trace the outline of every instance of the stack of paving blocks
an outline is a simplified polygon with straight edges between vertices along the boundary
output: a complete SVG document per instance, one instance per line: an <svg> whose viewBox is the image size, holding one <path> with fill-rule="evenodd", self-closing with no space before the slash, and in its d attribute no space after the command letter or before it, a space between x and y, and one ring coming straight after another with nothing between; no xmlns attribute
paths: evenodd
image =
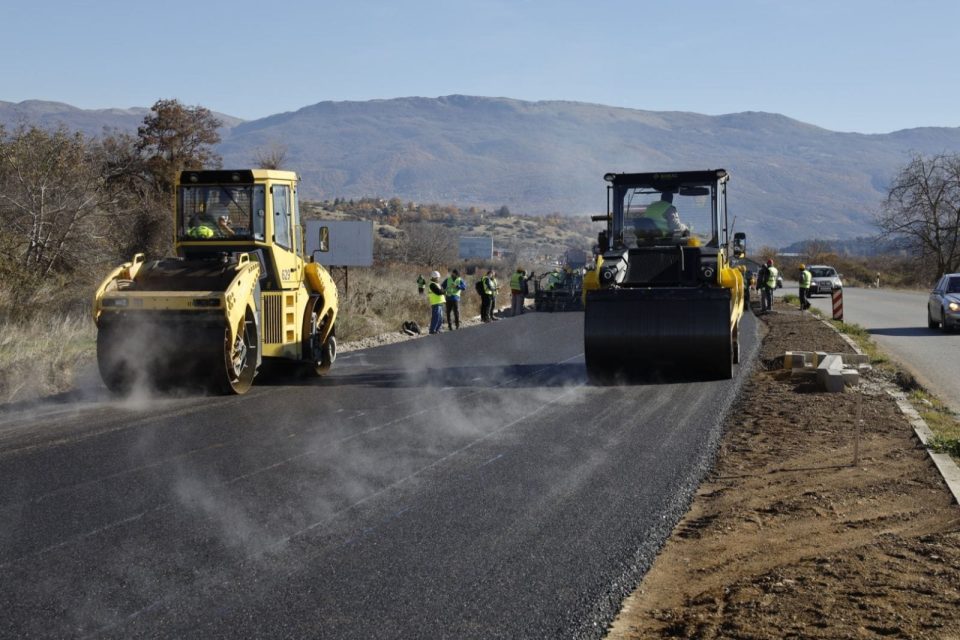
<svg viewBox="0 0 960 640"><path fill-rule="evenodd" d="M869 357L863 354L834 353L798 351L787 351L784 357L784 368L790 370L795 375L802 375L815 376L818 386L822 389L829 392L843 392L846 386L855 386L859 383L860 371L870 370Z"/></svg>

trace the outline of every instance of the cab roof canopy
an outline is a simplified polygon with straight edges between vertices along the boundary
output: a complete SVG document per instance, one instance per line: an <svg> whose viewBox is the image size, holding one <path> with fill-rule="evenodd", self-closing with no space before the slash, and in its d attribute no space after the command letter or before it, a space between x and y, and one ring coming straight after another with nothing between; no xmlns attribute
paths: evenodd
<svg viewBox="0 0 960 640"><path fill-rule="evenodd" d="M604 176L605 180L616 186L623 187L649 187L659 191L670 190L675 190L682 185L698 185L711 184L715 182L723 183L729 179L729 175L725 169L717 169L713 170L643 173L609 173Z"/></svg>
<svg viewBox="0 0 960 640"><path fill-rule="evenodd" d="M258 180L274 179L285 180L300 180L295 172L289 171L258 169L242 169L238 170L185 170L180 173L180 184L251 184Z"/></svg>

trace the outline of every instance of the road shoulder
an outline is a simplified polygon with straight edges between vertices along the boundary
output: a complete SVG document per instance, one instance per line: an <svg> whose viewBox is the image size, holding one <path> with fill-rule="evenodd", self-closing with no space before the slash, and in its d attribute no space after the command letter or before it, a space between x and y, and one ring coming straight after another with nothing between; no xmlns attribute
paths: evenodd
<svg viewBox="0 0 960 640"><path fill-rule="evenodd" d="M897 637L939 637L960 632L960 590L960 511L932 462L877 374L866 375L858 393L828 394L779 370L777 358L787 350L852 351L831 328L809 317L786 311L763 318L767 331L760 354L761 363L747 381L726 422L716 466L638 589L629 597L609 633L609 638L856 638L890 635Z"/></svg>

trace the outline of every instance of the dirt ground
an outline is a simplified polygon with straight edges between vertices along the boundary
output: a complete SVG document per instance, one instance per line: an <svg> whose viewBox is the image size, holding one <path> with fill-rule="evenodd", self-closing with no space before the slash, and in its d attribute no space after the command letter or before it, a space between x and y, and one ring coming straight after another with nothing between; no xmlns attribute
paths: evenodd
<svg viewBox="0 0 960 640"><path fill-rule="evenodd" d="M782 304L772 314L763 316L761 362L732 410L715 467L638 589L628 600L608 635L611 639L656 638L741 639L960 638L960 510L893 400L879 388L880 371L865 375L860 392L826 394L780 370L777 358L787 350L853 351L829 326ZM863 426L857 449L857 423Z"/></svg>

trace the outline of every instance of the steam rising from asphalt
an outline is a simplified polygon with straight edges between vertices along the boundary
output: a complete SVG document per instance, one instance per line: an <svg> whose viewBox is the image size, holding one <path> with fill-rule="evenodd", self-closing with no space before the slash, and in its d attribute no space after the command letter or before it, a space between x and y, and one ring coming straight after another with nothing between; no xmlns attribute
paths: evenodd
<svg viewBox="0 0 960 640"><path fill-rule="evenodd" d="M204 530L220 539L224 546L250 559L270 557L276 563L276 556L291 540L334 525L340 514L369 504L372 499L389 499L390 491L414 484L442 465L460 465L459 456L469 457L474 446L508 435L511 429L521 428L525 420L556 405L577 403L586 392L580 379L552 381L547 365L540 374L541 383L499 377L496 387L489 384L500 367L492 364L483 368L489 377L470 384L468 380L428 367L437 360L428 344L407 356L403 372L399 372L397 393L379 393L376 398L388 397L391 405L353 407L332 415L319 413L313 424L297 425L298 417L272 416L275 423L284 424L299 434L280 446L272 442L250 469L234 469L238 473L231 479L205 477L198 469L181 465L173 485L173 495L182 506L208 525ZM269 487L275 498L265 503L257 486Z"/></svg>
<svg viewBox="0 0 960 640"><path fill-rule="evenodd" d="M490 459L491 451L510 447L514 432L534 421L563 413L558 407L580 402L590 390L584 387L582 377L570 376L561 365L533 365L518 369L513 363L490 361L479 366L437 367L436 346L424 339L417 349L407 350L403 368L382 375L369 395L330 410L306 414L302 407L291 407L289 415L277 415L275 403L259 412L254 398L246 399L249 415L219 417L208 402L193 405L224 434L221 440L198 439L198 447L190 449L190 424L180 424L173 415L155 427L143 430L128 456L152 466L142 475L163 494L128 524L135 535L113 554L109 565L98 572L103 582L85 594L63 592L64 606L72 605L78 627L124 625L124 620L215 585L235 584L251 571L268 578L303 570L312 556L351 542L358 534L357 522L371 522L364 514L382 511L396 513L410 506L406 501L419 483L429 483L432 474L465 478ZM138 384L118 405L128 410L147 411L180 404L176 398L158 399L149 384ZM116 616L120 585L144 608ZM124 340L124 353L136 353L154 338L147 331ZM321 385L311 392L336 395L337 387ZM273 580L266 579L249 589L272 589ZM127 525L121 522L112 537L126 537ZM359 368L381 376L381 368ZM178 447L180 434L187 442Z"/></svg>

